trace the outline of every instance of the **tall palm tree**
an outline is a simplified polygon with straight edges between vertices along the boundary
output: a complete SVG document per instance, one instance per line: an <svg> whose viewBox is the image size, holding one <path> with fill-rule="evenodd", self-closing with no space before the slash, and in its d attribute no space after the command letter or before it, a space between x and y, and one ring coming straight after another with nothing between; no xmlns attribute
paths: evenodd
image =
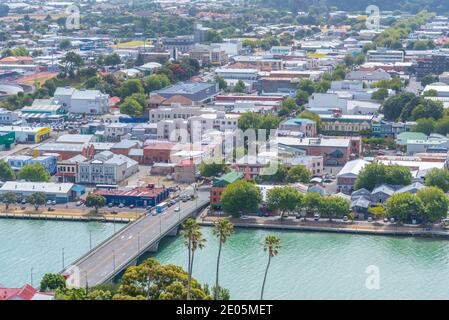
<svg viewBox="0 0 449 320"><path fill-rule="evenodd" d="M222 246L231 235L234 231L234 225L227 219L220 219L214 223L213 233L219 240L219 247L217 259L216 274L216 279L214 295L214 299L216 300L218 299L219 285L219 266Z"/></svg>
<svg viewBox="0 0 449 320"><path fill-rule="evenodd" d="M203 237L199 226L194 219L189 218L184 222L183 227L183 235L185 240L185 244L188 249L188 277L187 296L187 300L190 300L191 280L192 276L193 264L195 251L204 247L206 241Z"/></svg>
<svg viewBox="0 0 449 320"><path fill-rule="evenodd" d="M271 262L271 258L277 255L280 248L281 247L280 242L280 237L270 235L265 238L264 247L264 251L268 251L269 255L269 257L265 272L264 277L263 283L261 291L261 298L259 299L263 300L263 297L266 280L269 267Z"/></svg>

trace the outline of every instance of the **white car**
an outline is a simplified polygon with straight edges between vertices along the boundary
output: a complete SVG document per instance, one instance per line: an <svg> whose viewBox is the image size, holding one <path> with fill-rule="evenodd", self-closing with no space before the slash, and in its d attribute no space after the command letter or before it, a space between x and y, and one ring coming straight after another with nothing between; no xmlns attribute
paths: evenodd
<svg viewBox="0 0 449 320"><path fill-rule="evenodd" d="M178 208L177 206L174 211L177 212L181 211L180 210L179 206Z"/></svg>

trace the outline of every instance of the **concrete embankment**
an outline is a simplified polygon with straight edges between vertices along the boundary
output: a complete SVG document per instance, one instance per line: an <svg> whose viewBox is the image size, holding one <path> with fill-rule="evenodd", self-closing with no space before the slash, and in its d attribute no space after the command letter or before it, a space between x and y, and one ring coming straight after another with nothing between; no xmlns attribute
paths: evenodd
<svg viewBox="0 0 449 320"><path fill-rule="evenodd" d="M82 216L60 215L56 215L34 214L16 214L0 213L0 219L18 219L41 220L47 220L70 221L77 221L92 222L90 221L107 222L128 223L134 219L124 218L115 218L96 216Z"/></svg>
<svg viewBox="0 0 449 320"><path fill-rule="evenodd" d="M400 227L402 226L392 227L378 227L374 225L366 226L347 224L343 226L336 224L333 226L316 226L296 224L289 224L277 222L273 223L269 223L268 221L261 223L254 221L248 221L240 219L231 219L232 223L239 228L255 228L262 229L285 230L299 231L316 232L326 232L352 234L376 235L393 236L422 237L436 237L449 239L449 232L442 230L427 230L420 228ZM216 219L203 219L199 218L198 223L203 226L213 226L214 220Z"/></svg>

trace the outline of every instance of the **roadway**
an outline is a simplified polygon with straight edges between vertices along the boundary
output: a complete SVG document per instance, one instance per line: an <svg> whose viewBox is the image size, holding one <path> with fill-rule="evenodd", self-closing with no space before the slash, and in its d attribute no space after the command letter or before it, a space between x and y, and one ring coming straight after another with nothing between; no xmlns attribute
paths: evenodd
<svg viewBox="0 0 449 320"><path fill-rule="evenodd" d="M186 202L181 201L167 209L164 213L154 216L150 214L143 217L131 223L113 236L95 248L68 267L65 271L69 276L68 281L69 285L84 287L87 285L92 286L104 283L110 280L121 271L128 266L142 254L158 242L161 238L167 234L182 221L189 216L198 208L205 205L209 202L209 192L207 188L199 188L197 194L197 198ZM184 193L192 192L191 186L190 189L183 192ZM180 211L176 212L175 208L180 206Z"/></svg>

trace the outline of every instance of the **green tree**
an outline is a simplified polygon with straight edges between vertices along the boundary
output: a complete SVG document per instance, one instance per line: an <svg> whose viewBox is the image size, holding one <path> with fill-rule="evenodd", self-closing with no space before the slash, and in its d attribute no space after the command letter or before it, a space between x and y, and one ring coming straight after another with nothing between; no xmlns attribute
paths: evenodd
<svg viewBox="0 0 449 320"><path fill-rule="evenodd" d="M242 180L238 180L228 185L224 190L221 196L221 202L224 212L228 213L236 217L238 217L243 214L254 213L258 211L258 207L262 200L262 197L259 188L252 183Z"/></svg>
<svg viewBox="0 0 449 320"><path fill-rule="evenodd" d="M338 196L330 196L326 197L322 197L321 202L321 213L323 217L327 217L331 222L333 218L341 218L346 215L350 213L350 205L348 201Z"/></svg>
<svg viewBox="0 0 449 320"><path fill-rule="evenodd" d="M64 76L66 77L70 74L76 70L79 72L80 67L84 66L84 62L81 56L71 51L66 54L61 60L61 61L64 65Z"/></svg>
<svg viewBox="0 0 449 320"><path fill-rule="evenodd" d="M72 45L70 40L68 39L63 39L59 44L59 49L64 50L70 49Z"/></svg>
<svg viewBox="0 0 449 320"><path fill-rule="evenodd" d="M437 187L444 191L444 192L448 192L449 190L449 170L448 170L444 168L438 169L440 168L435 168L430 170L427 174L425 178L425 185L431 187Z"/></svg>
<svg viewBox="0 0 449 320"><path fill-rule="evenodd" d="M400 93L389 98L384 102L381 108L381 111L384 115L386 120L396 121L401 115L402 111L406 104L410 102L411 100L415 98L415 94L406 92L407 93Z"/></svg>
<svg viewBox="0 0 449 320"><path fill-rule="evenodd" d="M36 211L38 210L40 206L45 204L46 196L47 195L43 192L35 192L28 196L26 199L27 202L34 206Z"/></svg>
<svg viewBox="0 0 449 320"><path fill-rule="evenodd" d="M3 194L2 194L0 198L4 202L5 206L6 211L7 210L9 209L9 205L14 203L17 201L17 197L15 193L13 192L7 192Z"/></svg>
<svg viewBox="0 0 449 320"><path fill-rule="evenodd" d="M416 217L421 215L423 211L423 204L420 198L419 198L413 194L405 192L405 193L394 194L385 202L386 208L386 215L389 217L393 217L400 220L404 222L411 220L412 217Z"/></svg>
<svg viewBox="0 0 449 320"><path fill-rule="evenodd" d="M315 192L309 192L308 194L307 192L304 198L304 202L303 206L305 209L307 214L311 214L316 212L320 212L323 204L323 198L319 193Z"/></svg>
<svg viewBox="0 0 449 320"><path fill-rule="evenodd" d="M280 213L281 221L286 213L294 211L302 202L304 197L299 191L291 187L286 186L284 187L276 187L269 190L267 194L267 206L270 211L276 211Z"/></svg>
<svg viewBox="0 0 449 320"><path fill-rule="evenodd" d="M435 222L441 219L446 217L448 213L448 207L449 201L448 199L442 190L436 187L427 187L418 191L416 195L421 201L423 205L423 218L424 222Z"/></svg>
<svg viewBox="0 0 449 320"><path fill-rule="evenodd" d="M122 85L120 89L121 98L124 99L136 93L142 94L144 93L144 89L142 85L140 80L134 79L129 79L131 80L126 80Z"/></svg>
<svg viewBox="0 0 449 320"><path fill-rule="evenodd" d="M309 183L310 181L310 171L303 165L298 165L294 166L289 170L286 178L287 182L292 183L298 182L305 183Z"/></svg>
<svg viewBox="0 0 449 320"><path fill-rule="evenodd" d="M319 115L315 113L308 111L304 111L299 114L298 118L302 118L309 119L315 121L318 133L319 132L321 131L322 121Z"/></svg>
<svg viewBox="0 0 449 320"><path fill-rule="evenodd" d="M159 90L170 85L171 84L170 80L168 76L164 74L152 74L144 80L146 93L148 93L154 91Z"/></svg>
<svg viewBox="0 0 449 320"><path fill-rule="evenodd" d="M98 214L98 209L105 206L106 204L106 198L100 195L89 193L86 198L86 199L85 203L86 207L91 207L95 208L95 213Z"/></svg>
<svg viewBox="0 0 449 320"><path fill-rule="evenodd" d="M428 85L439 81L439 80L438 76L431 74L429 74L425 76L421 79L421 85L424 87Z"/></svg>
<svg viewBox="0 0 449 320"><path fill-rule="evenodd" d="M267 276L271 261L272 258L278 255L279 251L281 247L281 241L279 237L270 235L265 238L264 247L264 251L268 251L268 262L265 270L263 283L262 286L261 292L261 296L260 300L263 300L263 298L265 286Z"/></svg>
<svg viewBox="0 0 449 320"><path fill-rule="evenodd" d="M412 131L417 132L421 132L427 135L429 135L434 132L434 130L436 123L432 118L423 118L417 120L415 125L412 127Z"/></svg>
<svg viewBox="0 0 449 320"><path fill-rule="evenodd" d="M219 76L215 76L214 80L219 84L219 89L222 90L226 90L228 85L227 84L226 80L223 77Z"/></svg>
<svg viewBox="0 0 449 320"><path fill-rule="evenodd" d="M190 218L183 223L183 229L182 233L185 241L185 244L188 249L188 272L187 295L187 300L190 300L191 296L191 287L193 268L195 253L198 249L202 249L205 245L206 240L203 237L198 224L194 219Z"/></svg>
<svg viewBox="0 0 449 320"><path fill-rule="evenodd" d="M260 126L261 121L261 117L259 114L251 112L242 113L238 120L238 128L242 130L242 131L246 131L248 129L258 129Z"/></svg>
<svg viewBox="0 0 449 320"><path fill-rule="evenodd" d="M218 176L225 173L228 173L230 170L229 166L224 162L219 163L216 161L214 161L210 163L206 162L202 162L199 167L201 176L206 177Z"/></svg>
<svg viewBox="0 0 449 320"><path fill-rule="evenodd" d="M220 292L219 279L219 268L222 246L227 240L234 232L234 225L227 219L220 219L214 223L213 234L218 238L219 242L219 246L217 259L216 274L216 278L214 290L214 298L216 301L219 297Z"/></svg>
<svg viewBox="0 0 449 320"><path fill-rule="evenodd" d="M43 291L47 291L51 292L56 290L59 289L65 289L66 287L66 283L65 279L61 274L47 273L43 276L43 277L40 284L40 290Z"/></svg>
<svg viewBox="0 0 449 320"><path fill-rule="evenodd" d="M27 181L36 182L48 182L50 179L50 175L43 165L39 163L33 163L31 164L27 164L25 165L19 170L18 175L19 178Z"/></svg>
<svg viewBox="0 0 449 320"><path fill-rule="evenodd" d="M154 258L149 258L142 263L136 266L128 267L125 272L121 280L117 293L113 296L113 300L186 300L187 296L188 273L180 267L172 264L166 265L162 265ZM193 300L210 300L211 298L203 287L199 284L197 280L192 277L191 279L190 298Z"/></svg>
<svg viewBox="0 0 449 320"><path fill-rule="evenodd" d="M142 114L143 113L143 109L141 105L134 99L128 96L120 106L120 111L122 114L126 114L132 117L138 116Z"/></svg>
<svg viewBox="0 0 449 320"><path fill-rule="evenodd" d="M380 205L378 205L368 208L368 213L374 217L374 219L378 219L382 218L386 216L386 212L384 206L383 206L379 204Z"/></svg>
<svg viewBox="0 0 449 320"><path fill-rule="evenodd" d="M0 181L11 181L15 179L15 174L8 162L1 160L0 163Z"/></svg>
<svg viewBox="0 0 449 320"><path fill-rule="evenodd" d="M115 66L121 63L121 59L119 55L116 53L112 53L112 54L105 56L103 61L104 65L109 66Z"/></svg>
<svg viewBox="0 0 449 320"><path fill-rule="evenodd" d="M238 93L244 93L246 88L245 84L242 80L238 80L238 81L234 87L233 90L233 92Z"/></svg>
<svg viewBox="0 0 449 320"><path fill-rule="evenodd" d="M374 100L383 101L388 97L389 93L388 94L388 89L382 88L380 89L379 89L373 93L371 98Z"/></svg>
<svg viewBox="0 0 449 320"><path fill-rule="evenodd" d="M355 190L362 188L372 191L377 185L383 184L400 185L408 185L411 183L412 179L411 173L409 168L396 165L389 166L377 163L373 163L365 166L359 173L354 185Z"/></svg>

